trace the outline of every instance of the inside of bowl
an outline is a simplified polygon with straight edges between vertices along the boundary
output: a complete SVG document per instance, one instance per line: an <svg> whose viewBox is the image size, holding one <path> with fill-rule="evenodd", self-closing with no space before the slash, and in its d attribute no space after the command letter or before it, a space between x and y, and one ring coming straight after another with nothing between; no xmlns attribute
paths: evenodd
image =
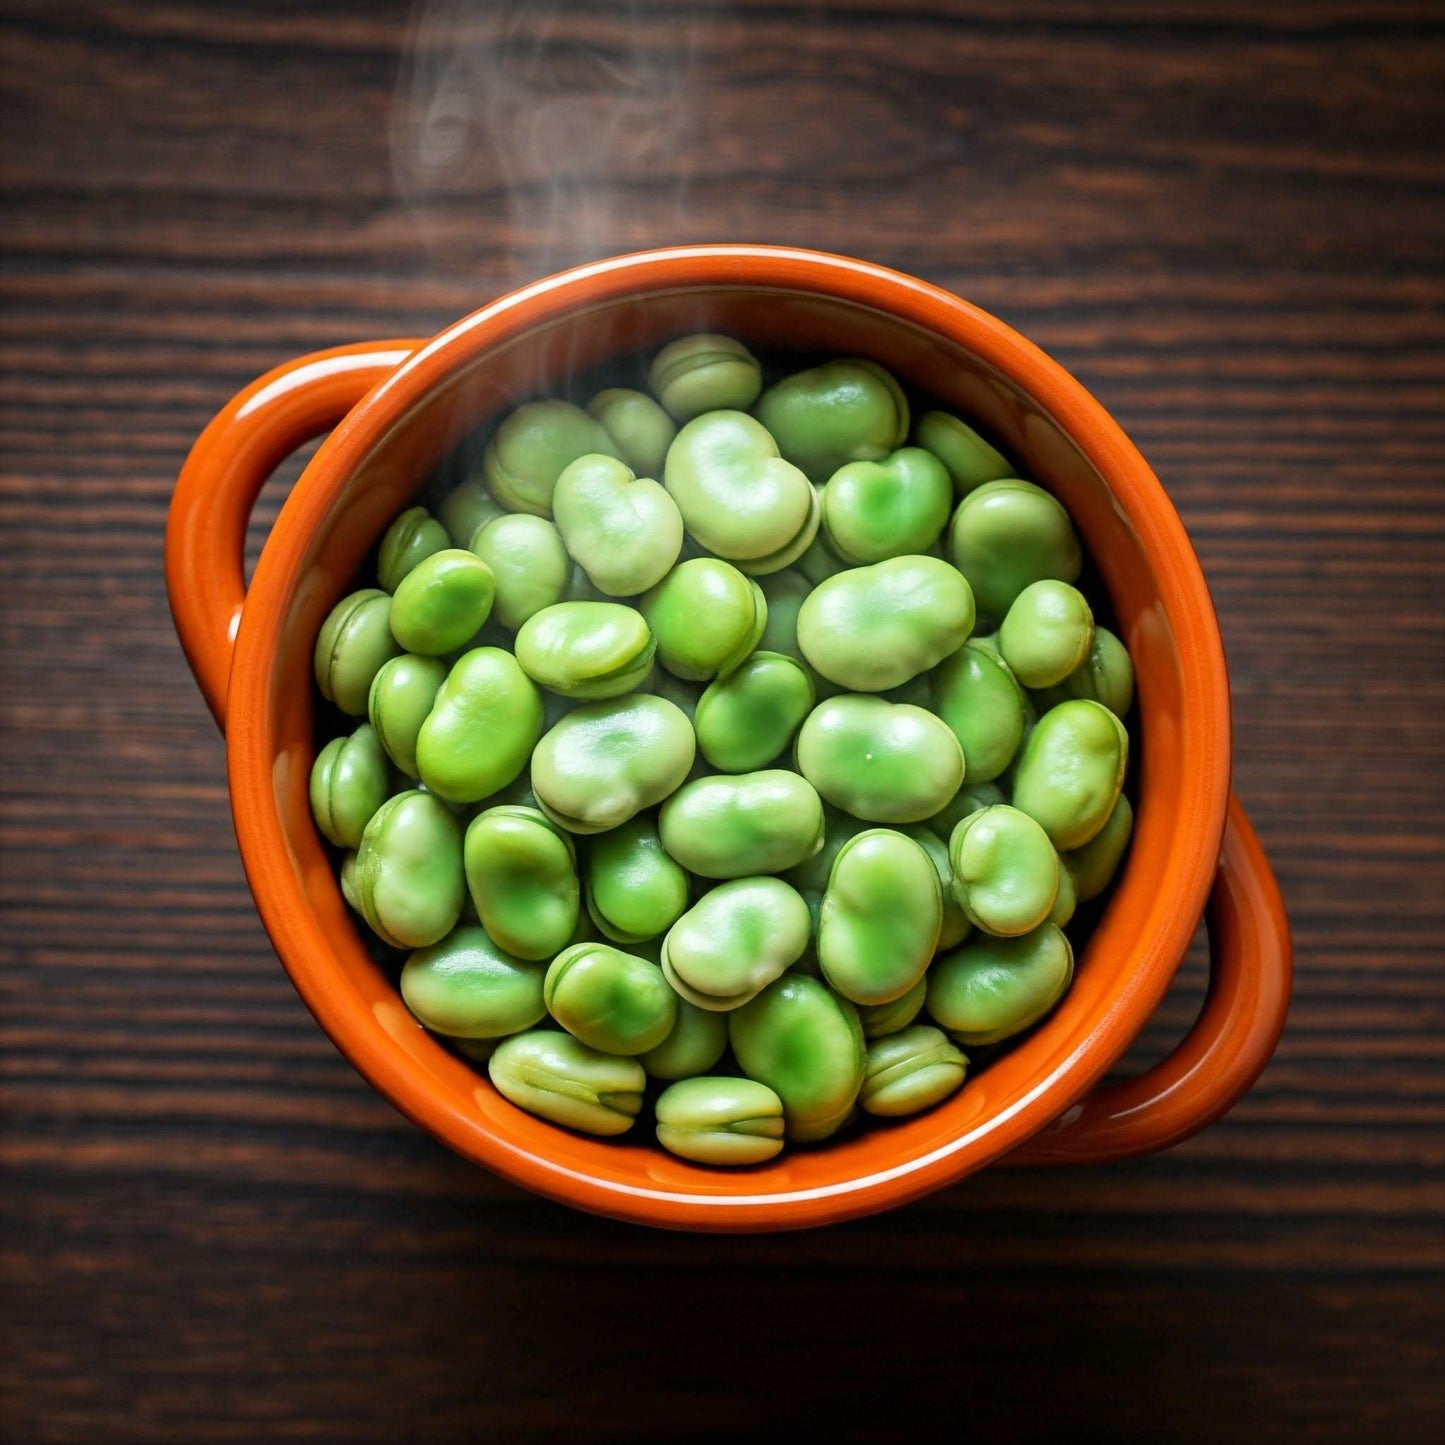
<svg viewBox="0 0 1445 1445"><path fill-rule="evenodd" d="M327 940L327 956L308 962L311 986L347 990L374 1021L377 1047L393 1052L399 1074L425 1075L427 1089L449 1116L449 1142L495 1167L538 1160L563 1193L570 1175L601 1182L616 1193L706 1197L722 1205L807 1198L857 1187L860 1181L937 1165L1000 1127L1053 1082L1130 991L1157 1002L1178 960L1160 955L1160 910L1173 906L1159 880L1198 824L1181 784L1192 765L1179 641L1155 568L1168 565L1173 538L1148 535L1149 517L1103 483L1099 438L1080 444L1078 417L1047 413L1001 370L943 334L854 300L783 289L723 285L616 298L504 337L455 369L378 442L348 479L339 479L299 570L271 681L275 800L296 874ZM1071 513L1105 587L1139 675L1132 788L1139 802L1134 843L1114 896L1078 963L1075 982L1056 1012L1026 1040L971 1079L951 1101L911 1120L870 1127L840 1142L813 1149L788 1149L774 1164L732 1173L692 1166L665 1154L640 1125L631 1144L580 1137L528 1116L499 1097L484 1077L420 1030L362 941L361 926L345 906L307 806L307 777L312 755L310 654L315 633L327 609L356 581L383 529L461 439L530 395L557 391L570 373L701 328L728 332L762 351L824 353L869 356L893 370L905 384L983 428L1029 477L1053 489Z"/></svg>

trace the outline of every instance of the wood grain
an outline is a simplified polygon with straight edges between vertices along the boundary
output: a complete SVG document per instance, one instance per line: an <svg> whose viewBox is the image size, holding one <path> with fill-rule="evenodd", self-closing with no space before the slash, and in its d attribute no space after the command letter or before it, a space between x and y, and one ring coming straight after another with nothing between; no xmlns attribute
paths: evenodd
<svg viewBox="0 0 1445 1445"><path fill-rule="evenodd" d="M1423 1441L1440 1417L1445 1121L1445 620L1445 8L1428 3L1015 0L579 4L529 8L512 27L565 87L589 96L618 65L685 72L688 107L644 158L620 144L564 191L585 226L557 234L550 153L516 158L512 192L481 131L461 163L420 179L392 156L397 86L439 42L401 3L6 3L0 4L0 850L0 1436L17 1441L731 1439L825 1426L844 1439L886 1440L923 1421L991 1439ZM431 332L515 282L571 260L649 244L721 238L791 241L868 256L946 284L1021 327L1100 395L1164 477L1204 560L1230 655L1236 722L1236 783L1280 872L1299 948L1297 1000L1277 1060L1228 1120L1164 1157L1104 1171L985 1175L894 1215L799 1238L723 1240L658 1235L569 1214L466 1167L399 1118L340 1059L291 990L256 919L230 833L222 751L168 625L159 554L169 487L192 438L233 390L287 354L350 339ZM1202 941L1130 1064L1160 1055L1187 1027L1204 985ZM470 6L466 43L493 49L510 6ZM268 485L251 531L257 547L299 462Z"/></svg>

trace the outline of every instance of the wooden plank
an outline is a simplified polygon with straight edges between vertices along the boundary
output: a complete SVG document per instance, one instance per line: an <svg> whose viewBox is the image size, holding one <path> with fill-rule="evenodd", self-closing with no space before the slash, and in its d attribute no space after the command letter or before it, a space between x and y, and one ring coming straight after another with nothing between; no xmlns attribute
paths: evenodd
<svg viewBox="0 0 1445 1445"><path fill-rule="evenodd" d="M980 1438L1342 1441L1431 1439L1442 1411L1445 1053L1445 486L1445 13L1438 4L1363 0L981 0L935 5L871 0L593 1L524 7L512 33L588 116L614 116L619 73L647 79L650 147L596 136L574 157L545 144L500 163L484 124L488 97L537 110L495 56L507 5L468 6L462 40L487 84L462 97L472 136L456 164L419 171L396 96L440 40L398 0L315 7L274 0L0 0L0 1097L0 1437L18 1440L662 1440L815 1432L871 1441L935 1419ZM222 747L174 644L159 550L171 482L194 436L232 391L288 355L341 341L432 332L504 290L570 260L656 243L721 238L780 240L868 256L952 287L1024 330L1090 385L1159 470L1201 553L1231 661L1239 790L1276 862L1300 950L1297 999L1276 1061L1228 1120L1163 1157L1103 1171L988 1173L890 1216L807 1236L729 1240L662 1235L570 1214L469 1168L412 1127L364 1084L316 1027L272 954L244 883L227 812ZM1124 1066L1146 1067L1189 1028L1207 976L1203 938ZM252 559L300 462L269 483L252 526Z"/></svg>

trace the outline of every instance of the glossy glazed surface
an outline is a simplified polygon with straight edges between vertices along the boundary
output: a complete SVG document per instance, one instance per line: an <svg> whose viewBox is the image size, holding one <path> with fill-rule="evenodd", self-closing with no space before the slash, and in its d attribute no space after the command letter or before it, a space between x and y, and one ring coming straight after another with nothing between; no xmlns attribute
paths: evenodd
<svg viewBox="0 0 1445 1445"><path fill-rule="evenodd" d="M1168 987L1214 879L1228 794L1229 718L1222 650L1203 578L1176 515L1144 461L1086 392L1021 337L956 298L893 272L847 260L765 247L710 247L614 259L536 284L476 313L422 348L347 414L298 483L265 550L241 618L225 711L233 803L245 866L267 927L301 994L346 1055L399 1107L461 1152L539 1191L592 1210L674 1227L728 1229L795 1227L858 1215L905 1201L994 1160L1064 1114L1079 1158L1116 1153L1115 1112L1065 1114L1122 1052ZM1115 899L1080 962L1071 994L1037 1033L936 1110L891 1129L724 1179L650 1149L583 1140L523 1115L418 1028L357 938L308 815L306 786L311 760L310 639L371 546L432 464L459 436L559 371L706 326L728 330L756 347L785 348L801 335L816 349L868 355L987 428L1067 505L1108 587L1125 641L1138 663L1141 746L1137 835ZM1221 929L1215 988L1250 1005L1205 1015L1191 1040L1200 1058L1189 1090L1149 1075L1123 1109L1133 1121L1129 1153L1180 1137L1229 1106L1268 1056L1282 1019L1289 950L1283 915L1263 857L1242 847L1237 870L1221 876L1222 897L1243 897L1251 926ZM196 515L207 508L244 516L250 499L230 427L217 421L199 444L176 495L168 563L179 628L217 710L226 698L222 666L241 579ZM276 448L324 426L333 415L307 386L285 387L285 368L230 419L271 416L267 445L254 444L251 465L274 465ZM174 584L207 566L224 582L201 597ZM318 386L338 387L322 361L306 360ZM219 504L205 482L216 467L229 479Z"/></svg>

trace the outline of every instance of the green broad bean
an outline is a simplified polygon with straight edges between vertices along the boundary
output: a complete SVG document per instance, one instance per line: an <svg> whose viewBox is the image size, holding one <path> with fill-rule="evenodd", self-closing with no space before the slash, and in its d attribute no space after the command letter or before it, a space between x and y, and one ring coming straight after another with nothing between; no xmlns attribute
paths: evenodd
<svg viewBox="0 0 1445 1445"><path fill-rule="evenodd" d="M609 699L631 691L644 682L653 664L657 644L645 620L633 608L613 602L578 601L561 603L542 609L522 625L515 640L515 655L520 666L535 682L563 696L583 700Z"/></svg>
<svg viewBox="0 0 1445 1445"><path fill-rule="evenodd" d="M719 1011L737 1009L784 972L803 955L811 937L811 920L806 903L794 889L773 876L731 880L703 895L668 931L662 947L662 971L675 991L683 998L701 1008Z"/></svg>
<svg viewBox="0 0 1445 1445"><path fill-rule="evenodd" d="M451 668L417 737L416 760L422 783L447 803L479 803L520 777L543 730L543 706L540 692L511 654L493 646L466 651Z"/></svg>
<svg viewBox="0 0 1445 1445"><path fill-rule="evenodd" d="M618 597L638 595L660 582L678 561L684 538L683 518L673 497L657 481L637 476L626 463L611 457L589 454L570 464L558 479L553 498L553 515L568 553L582 566L593 585L604 595Z"/></svg>
<svg viewBox="0 0 1445 1445"><path fill-rule="evenodd" d="M492 615L507 628L515 631L537 613L564 600L571 589L573 565L557 526L545 519L525 512L501 516L483 525L471 541L469 549L485 562L494 576L495 592Z"/></svg>
<svg viewBox="0 0 1445 1445"><path fill-rule="evenodd" d="M899 825L897 831L913 840L924 850L933 864L940 884L942 907L941 925L936 950L953 948L972 931L973 926L954 895L952 866L947 845L927 824Z"/></svg>
<svg viewBox="0 0 1445 1445"><path fill-rule="evenodd" d="M1121 793L1102 828L1084 844L1062 855L1064 870L1072 879L1079 902L1090 901L1099 896L1114 878L1131 838L1134 820L1133 810L1128 798Z"/></svg>
<svg viewBox="0 0 1445 1445"><path fill-rule="evenodd" d="M498 944L516 957L532 960L550 958L565 946L579 922L580 894L573 844L568 836L536 809L501 805L479 813L467 826L464 845L464 865L469 892L484 927Z"/></svg>
<svg viewBox="0 0 1445 1445"><path fill-rule="evenodd" d="M813 684L806 666L782 654L758 650L727 675L711 682L697 702L694 719L699 748L708 763L723 772L744 773L767 767L787 748L816 701Z"/></svg>
<svg viewBox="0 0 1445 1445"><path fill-rule="evenodd" d="M384 803L368 823L358 844L353 880L363 916L380 938L395 947L422 948L442 940L458 922L465 893L461 826L443 801L429 792L414 790L397 794Z"/></svg>
<svg viewBox="0 0 1445 1445"><path fill-rule="evenodd" d="M589 414L604 426L616 447L617 453L638 476L656 478L661 474L667 450L677 431L675 422L656 401L642 392L627 388L608 388L596 394L586 408Z"/></svg>
<svg viewBox="0 0 1445 1445"><path fill-rule="evenodd" d="M687 681L706 681L732 670L754 651L767 623L767 602L758 584L724 561L712 558L697 558L680 563L640 599L640 610L657 641L657 660L674 675Z"/></svg>
<svg viewBox="0 0 1445 1445"><path fill-rule="evenodd" d="M904 1117L932 1107L959 1090L967 1073L968 1060L939 1029L926 1025L919 1025L876 1039L868 1047L859 1105L870 1114L886 1117Z"/></svg>
<svg viewBox="0 0 1445 1445"><path fill-rule="evenodd" d="M774 440L760 423L742 411L709 411L684 425L669 449L664 469L664 485L676 503L689 534L710 552L733 562L743 572L762 574L780 570L801 555L815 539L821 517L818 495L802 471L780 457Z"/></svg>
<svg viewBox="0 0 1445 1445"><path fill-rule="evenodd" d="M825 580L805 599L798 613L798 641L808 663L822 676L851 692L882 692L902 685L958 650L970 635L975 619L973 598L968 584L955 568L940 559L913 554L855 568Z"/></svg>
<svg viewBox="0 0 1445 1445"><path fill-rule="evenodd" d="M649 1077L666 1082L681 1080L705 1074L717 1065L728 1047L727 1015L723 1013L698 1007L680 996L676 998L677 1015L674 1027L662 1043L638 1056Z"/></svg>
<svg viewBox="0 0 1445 1445"><path fill-rule="evenodd" d="M816 952L816 941L823 894L819 891L807 890L798 890L809 912L811 935L809 945L796 963L790 967L792 973L821 979L821 971Z"/></svg>
<svg viewBox="0 0 1445 1445"><path fill-rule="evenodd" d="M623 698L582 704L540 738L532 757L531 785L541 808L572 833L596 833L619 827L637 813L662 801L679 787L690 771L695 757L695 736L686 715L670 701L648 694L632 694Z"/></svg>
<svg viewBox="0 0 1445 1445"><path fill-rule="evenodd" d="M839 851L822 901L817 934L817 954L824 978L837 992L857 1005L875 1005L894 1001L908 992L924 974L937 946L942 920L942 898L938 872L924 848L912 839L892 830L876 829L858 834Z"/></svg>
<svg viewBox="0 0 1445 1445"><path fill-rule="evenodd" d="M635 1058L595 1051L568 1034L549 1029L537 1029L505 1039L487 1061L490 1080L503 1097L531 1114L578 1131L603 1136L615 1136L627 1132L640 1110L647 1077Z"/></svg>
<svg viewBox="0 0 1445 1445"><path fill-rule="evenodd" d="M655 1106L657 1140L672 1153L692 1161L711 1165L740 1166L759 1164L776 1156L783 1148L784 1121L782 1100L771 1089L750 1079L699 1076L674 1083L661 1094Z"/></svg>
<svg viewBox="0 0 1445 1445"><path fill-rule="evenodd" d="M883 823L919 822L937 813L956 795L964 776L963 753L953 732L934 714L907 704L893 704L876 697L847 694L820 703L805 721L796 741L795 756L799 770L826 801L857 817Z"/></svg>
<svg viewBox="0 0 1445 1445"><path fill-rule="evenodd" d="M927 978L926 973L905 993L898 998L885 1003L858 1007L858 1014L865 1038L872 1039L899 1032L912 1024L922 1010L926 996Z"/></svg>
<svg viewBox="0 0 1445 1445"><path fill-rule="evenodd" d="M911 414L909 401L902 386L888 369L875 360L855 357L853 361L855 365L869 372L883 384L891 394L900 423L897 446L901 448L908 435Z"/></svg>
<svg viewBox="0 0 1445 1445"><path fill-rule="evenodd" d="M817 979L789 974L773 982L753 999L729 1015L729 1038L743 1074L771 1088L783 1102L787 1138L800 1142L816 1142L836 1133L852 1116L864 1073L867 1052L856 1008Z"/></svg>
<svg viewBox="0 0 1445 1445"><path fill-rule="evenodd" d="M1025 743L1013 773L1012 805L1036 819L1060 852L1078 849L1103 829L1120 794L1128 760L1128 735L1116 716L1101 704L1088 700L1069 700L1052 708L1039 719Z"/></svg>
<svg viewBox="0 0 1445 1445"><path fill-rule="evenodd" d="M936 961L929 973L926 1004L929 1014L956 1042L966 1047L996 1043L1014 1036L1041 1020L1059 1001L1073 977L1074 955L1066 935L1054 924L1046 922L1026 935L1004 938L981 935Z"/></svg>
<svg viewBox="0 0 1445 1445"><path fill-rule="evenodd" d="M489 618L496 587L490 567L472 552L450 548L435 553L413 567L400 582L391 600L390 625L395 639L405 651L436 657L465 647Z"/></svg>
<svg viewBox="0 0 1445 1445"><path fill-rule="evenodd" d="M483 461L486 480L493 496L510 510L550 516L554 489L564 469L578 458L589 454L618 455L618 448L602 424L576 406L562 400L544 400L525 403L506 416L486 450Z"/></svg>
<svg viewBox="0 0 1445 1445"><path fill-rule="evenodd" d="M410 1011L425 1028L453 1039L496 1039L531 1028L545 1016L544 989L545 966L510 955L480 926L462 926L453 929L442 941L412 953L400 973L400 991Z"/></svg>
<svg viewBox="0 0 1445 1445"><path fill-rule="evenodd" d="M1031 932L1049 917L1059 889L1059 861L1048 835L1032 817L1007 804L976 811L957 825L950 839L949 851L955 896L972 922L981 930L995 936L1017 936Z"/></svg>
<svg viewBox="0 0 1445 1445"><path fill-rule="evenodd" d="M648 386L675 420L684 423L704 413L721 409L746 411L758 397L762 385L761 366L745 346L734 338L707 332L681 337L661 348L649 367Z"/></svg>
<svg viewBox="0 0 1445 1445"><path fill-rule="evenodd" d="M949 520L953 499L952 485L946 468L934 454L919 447L905 447L878 461L849 462L833 473L821 492L821 525L837 556L854 564L873 563L894 557L927 552L938 539Z"/></svg>
<svg viewBox="0 0 1445 1445"><path fill-rule="evenodd" d="M1132 660L1122 641L1109 629L1096 625L1089 654L1079 666L1057 686L1041 690L1038 696L1040 709L1044 711L1062 701L1073 699L1093 700L1105 706L1122 720L1132 707L1135 682Z"/></svg>
<svg viewBox="0 0 1445 1445"><path fill-rule="evenodd" d="M368 588L350 594L335 605L319 631L313 657L314 676L322 696L348 715L366 716L368 695L374 677L383 664L403 650L393 635L390 624L392 600L383 590Z"/></svg>
<svg viewBox="0 0 1445 1445"><path fill-rule="evenodd" d="M339 884L344 900L353 911L361 913L362 909L359 895L356 888L355 870L356 856L355 851L349 851L342 859L339 870Z"/></svg>
<svg viewBox="0 0 1445 1445"><path fill-rule="evenodd" d="M676 922L688 906L690 887L687 872L665 851L652 815L638 815L614 830L595 835L588 846L585 870L587 906L596 927L609 938L629 945L660 936Z"/></svg>
<svg viewBox="0 0 1445 1445"><path fill-rule="evenodd" d="M914 427L914 443L934 454L946 468L957 496L961 499L986 482L1011 478L1014 470L1008 460L973 429L957 418L945 412L935 410L922 414Z"/></svg>
<svg viewBox="0 0 1445 1445"><path fill-rule="evenodd" d="M998 631L997 642L1000 654L1019 681L1028 687L1039 688L1057 685L1086 661L1093 641L1094 626L1092 612L1085 597L1070 584L1046 578L1027 586L1012 603Z"/></svg>
<svg viewBox="0 0 1445 1445"><path fill-rule="evenodd" d="M980 611L1001 619L1021 592L1033 582L1048 578L1073 583L1082 569L1082 552L1071 521L1063 506L1044 489L1016 478L986 483L966 496L955 511L949 535L949 556L970 583Z"/></svg>
<svg viewBox="0 0 1445 1445"><path fill-rule="evenodd" d="M676 998L659 969L650 963L607 944L589 941L570 946L558 954L547 969L544 995L548 1012L570 1034L598 1052L635 1056L662 1044L676 1023Z"/></svg>
<svg viewBox="0 0 1445 1445"><path fill-rule="evenodd" d="M880 366L850 358L831 361L780 380L761 394L754 411L758 419L775 439L782 455L816 481L823 482L847 462L879 460L900 448L907 437L910 417L907 401L893 377Z"/></svg>
<svg viewBox="0 0 1445 1445"><path fill-rule="evenodd" d="M1058 864L1058 889L1054 903L1049 913L1047 921L1062 929L1070 922L1076 910L1078 901L1077 890L1072 871L1066 862L1060 856Z"/></svg>
<svg viewBox="0 0 1445 1445"><path fill-rule="evenodd" d="M387 757L371 725L363 724L350 735L333 739L318 754L310 774L309 797L314 819L323 835L336 846L349 849L357 848L366 825L390 795L391 781Z"/></svg>
<svg viewBox="0 0 1445 1445"><path fill-rule="evenodd" d="M824 830L823 802L810 782L792 771L777 769L738 774L708 775L686 783L663 804L659 816L659 833L665 850L688 872L709 879L731 879L784 872L812 856L822 845Z"/></svg>
<svg viewBox="0 0 1445 1445"><path fill-rule="evenodd" d="M368 698L368 713L371 725L390 760L410 778L417 779L416 745L421 728L433 708L437 694L446 678L448 669L440 659L405 653L386 662L373 679Z"/></svg>
<svg viewBox="0 0 1445 1445"><path fill-rule="evenodd" d="M1022 744L1027 718L1027 698L1010 668L999 654L975 637L941 663L932 674L936 710L958 738L963 751L968 786L974 787L997 778L1012 762Z"/></svg>
<svg viewBox="0 0 1445 1445"><path fill-rule="evenodd" d="M979 809L1008 801L1006 794L995 782L985 782L975 783L969 778L945 807L926 821L926 826L943 840L947 840L961 820Z"/></svg>
<svg viewBox="0 0 1445 1445"><path fill-rule="evenodd" d="M479 530L488 522L508 513L492 497L482 476L477 475L461 482L450 491L437 509L437 516L447 532L451 546L467 549Z"/></svg>
<svg viewBox="0 0 1445 1445"><path fill-rule="evenodd" d="M401 513L388 528L379 546L377 571L379 585L389 593L394 593L400 582L418 563L450 546L450 539L444 526L430 515L425 507L415 506Z"/></svg>
<svg viewBox="0 0 1445 1445"><path fill-rule="evenodd" d="M814 584L802 573L790 567L759 578L758 583L767 603L767 622L758 644L759 650L786 655L801 663L806 662L797 641L797 614L804 600L811 591Z"/></svg>

